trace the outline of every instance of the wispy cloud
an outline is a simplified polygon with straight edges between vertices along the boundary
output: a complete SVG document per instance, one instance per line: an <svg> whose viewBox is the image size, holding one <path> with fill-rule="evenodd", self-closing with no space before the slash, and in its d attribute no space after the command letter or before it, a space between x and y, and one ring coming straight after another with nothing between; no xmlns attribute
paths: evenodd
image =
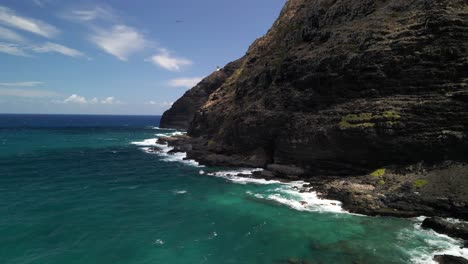
<svg viewBox="0 0 468 264"><path fill-rule="evenodd" d="M14 28L30 32L44 37L49 38L53 37L59 33L59 30L55 27L42 21L17 15L14 11L6 7L0 6L0 23Z"/></svg>
<svg viewBox="0 0 468 264"><path fill-rule="evenodd" d="M5 53L16 56L31 56L29 55L31 52L38 53L56 53L76 58L81 57L87 57L85 54L77 50L57 43L47 42L43 44L37 45L24 45L9 43L4 43L0 42L0 52Z"/></svg>
<svg viewBox="0 0 468 264"><path fill-rule="evenodd" d="M198 84L203 78L204 77L195 77L193 78L181 78L173 79L169 81L169 85L173 87L178 87L191 88Z"/></svg>
<svg viewBox="0 0 468 264"><path fill-rule="evenodd" d="M104 20L111 21L116 19L116 16L111 8L107 7L100 6L96 6L96 7L85 9L73 10L66 13L61 16L62 17L69 20L77 22L86 22L98 20Z"/></svg>
<svg viewBox="0 0 468 264"><path fill-rule="evenodd" d="M91 99L87 99L86 97L75 94L73 94L70 96L62 101L54 101L55 103L72 104L78 104L82 105L87 104L104 104L109 105L116 104L120 104L123 103L115 98L116 97L111 96L101 100L95 97Z"/></svg>
<svg viewBox="0 0 468 264"><path fill-rule="evenodd" d="M103 30L101 29L97 31L96 35L91 38L91 41L104 51L114 56L123 61L127 61L129 55L142 50L148 45L148 41L146 40L144 36L135 29L124 25L117 25L108 30Z"/></svg>
<svg viewBox="0 0 468 264"><path fill-rule="evenodd" d="M22 49L22 48L15 44L7 43L1 43L0 41L0 53L5 53L11 55L17 56L21 56L25 57L29 55Z"/></svg>
<svg viewBox="0 0 468 264"><path fill-rule="evenodd" d="M2 27L0 27L0 39L17 43L21 43L25 42L25 39L21 36L15 32L9 29Z"/></svg>
<svg viewBox="0 0 468 264"><path fill-rule="evenodd" d="M0 86L17 87L32 87L37 86L43 84L42 82L30 81L26 82L15 82L5 83L7 82L0 83Z"/></svg>
<svg viewBox="0 0 468 264"><path fill-rule="evenodd" d="M108 97L102 100L101 101L102 104L116 104L121 103L113 97Z"/></svg>
<svg viewBox="0 0 468 264"><path fill-rule="evenodd" d="M152 105L165 107L169 107L173 105L173 102L168 102L166 101L160 102L152 100L146 103L148 105Z"/></svg>
<svg viewBox="0 0 468 264"><path fill-rule="evenodd" d="M157 54L146 60L151 62L153 62L152 63L170 71L179 71L184 67L193 64L193 62L187 59L183 58L179 58L171 55L170 52L165 49L160 49L160 52Z"/></svg>
<svg viewBox="0 0 468 264"><path fill-rule="evenodd" d="M75 57L85 57L84 53L83 53L79 51L56 43L48 42L44 44L31 47L32 51L40 53L58 53L66 56Z"/></svg>
<svg viewBox="0 0 468 264"><path fill-rule="evenodd" d="M40 7L44 7L45 5L51 1L52 0L33 0L33 1L36 5Z"/></svg>
<svg viewBox="0 0 468 264"><path fill-rule="evenodd" d="M53 97L58 95L56 92L44 90L27 89L11 88L0 88L0 96L24 97Z"/></svg>

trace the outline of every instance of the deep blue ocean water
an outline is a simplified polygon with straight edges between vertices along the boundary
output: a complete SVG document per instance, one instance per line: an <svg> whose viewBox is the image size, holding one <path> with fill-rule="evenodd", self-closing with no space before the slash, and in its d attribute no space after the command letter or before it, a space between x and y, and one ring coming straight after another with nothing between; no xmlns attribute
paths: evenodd
<svg viewBox="0 0 468 264"><path fill-rule="evenodd" d="M300 194L293 188L301 183L283 184L237 177L221 168L200 167L194 162L182 161L184 155L155 154L148 151L158 137L178 133L177 131L158 129L159 116L80 116L58 115L0 115L0 264L76 264L223 263L287 263L295 259L305 260L311 263L429 263L434 253L447 252L458 255L467 253L458 248L462 242L418 228L421 219L374 218L345 213L335 201L321 201L313 194Z"/></svg>

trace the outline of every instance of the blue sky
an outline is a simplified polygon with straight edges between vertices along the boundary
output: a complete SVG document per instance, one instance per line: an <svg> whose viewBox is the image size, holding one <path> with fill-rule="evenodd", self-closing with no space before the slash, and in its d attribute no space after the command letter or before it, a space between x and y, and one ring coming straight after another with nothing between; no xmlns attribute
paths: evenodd
<svg viewBox="0 0 468 264"><path fill-rule="evenodd" d="M241 57L255 39L265 34L279 14L286 0L141 0L137 1L117 0L100 1L74 0L0 0L0 113L119 114L161 114L191 86L220 66Z"/></svg>

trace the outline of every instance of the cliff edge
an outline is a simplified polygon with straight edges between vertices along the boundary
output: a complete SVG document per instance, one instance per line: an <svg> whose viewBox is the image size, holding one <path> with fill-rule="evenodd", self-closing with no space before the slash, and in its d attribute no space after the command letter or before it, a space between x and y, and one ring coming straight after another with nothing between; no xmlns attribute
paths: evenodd
<svg viewBox="0 0 468 264"><path fill-rule="evenodd" d="M190 91L166 113L165 119L179 120L188 130L189 139L185 138L177 147L203 163L213 165L258 166L266 168L276 176L309 179L320 176L368 176L329 183L323 191L335 197L347 192L348 205L359 200L350 194L370 195L393 194L358 207L367 206L368 211L386 207L422 212L454 212L468 219L468 199L461 188L468 187L467 167L468 153L468 1L462 0L289 0L275 23L265 36L256 40L231 74L226 74L220 82L207 80ZM398 195L412 192L415 197L412 203L402 205ZM210 86L200 97L190 95L199 92L202 86ZM179 121L172 123L164 121L164 126L178 127ZM444 191L436 194L437 186L443 186ZM411 175L404 181L401 175ZM349 184L352 180L355 185L353 190Z"/></svg>

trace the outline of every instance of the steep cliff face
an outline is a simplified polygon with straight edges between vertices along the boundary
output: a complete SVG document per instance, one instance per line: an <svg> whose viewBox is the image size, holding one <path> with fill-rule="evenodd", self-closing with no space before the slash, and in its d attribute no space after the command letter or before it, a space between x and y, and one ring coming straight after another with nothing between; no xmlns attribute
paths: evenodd
<svg viewBox="0 0 468 264"><path fill-rule="evenodd" d="M449 159L456 160L468 160L468 3L461 0L289 0L274 25L265 36L255 41L234 73L213 91L206 102L198 109L188 130L191 137L207 139L206 148L212 153L231 155L242 155L249 159L261 157L262 163L291 164L304 168L307 174L337 175L367 172L384 165L413 163L419 161L436 162ZM200 83L191 93L200 89Z"/></svg>
<svg viewBox="0 0 468 264"><path fill-rule="evenodd" d="M174 103L172 107L163 114L160 123L160 128L173 128L187 130L196 112L202 106L206 103L210 94L221 86L235 71L242 64L242 59L230 63L220 70L214 72L188 91L179 99Z"/></svg>

